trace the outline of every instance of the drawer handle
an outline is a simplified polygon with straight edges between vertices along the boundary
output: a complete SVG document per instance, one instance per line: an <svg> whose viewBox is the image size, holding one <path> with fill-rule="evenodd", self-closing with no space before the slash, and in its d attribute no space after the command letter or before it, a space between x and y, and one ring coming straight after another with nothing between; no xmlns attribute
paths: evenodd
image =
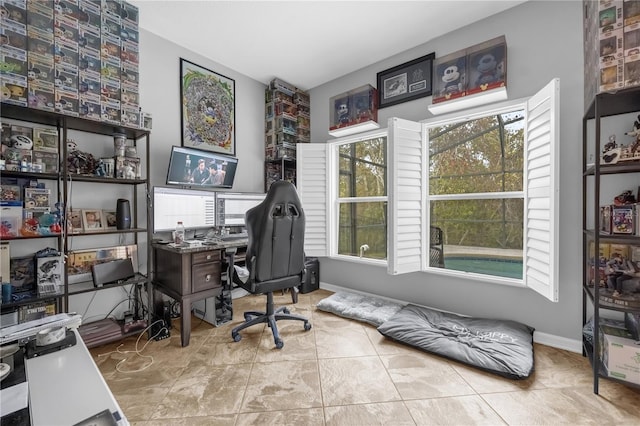
<svg viewBox="0 0 640 426"><path fill-rule="evenodd" d="M208 260L212 259L211 258L211 255L207 255L206 258Z"/></svg>
<svg viewBox="0 0 640 426"><path fill-rule="evenodd" d="M207 274L205 277L205 281L208 282L211 280L211 274Z"/></svg>

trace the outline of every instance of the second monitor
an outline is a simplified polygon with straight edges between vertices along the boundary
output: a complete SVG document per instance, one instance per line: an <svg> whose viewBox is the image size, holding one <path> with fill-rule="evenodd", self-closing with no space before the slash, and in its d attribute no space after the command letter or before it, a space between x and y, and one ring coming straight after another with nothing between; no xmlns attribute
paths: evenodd
<svg viewBox="0 0 640 426"><path fill-rule="evenodd" d="M236 193L218 192L216 195L216 226L221 227L245 227L244 215L247 211L262 202L267 194L245 193Z"/></svg>

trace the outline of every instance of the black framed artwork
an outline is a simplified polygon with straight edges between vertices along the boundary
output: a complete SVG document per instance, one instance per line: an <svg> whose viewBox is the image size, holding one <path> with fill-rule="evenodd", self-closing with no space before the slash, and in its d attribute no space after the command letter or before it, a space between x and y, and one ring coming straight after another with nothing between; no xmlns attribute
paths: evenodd
<svg viewBox="0 0 640 426"><path fill-rule="evenodd" d="M229 155L235 156L235 81L232 79L197 65L181 58L180 62L181 116L182 146L217 152Z"/></svg>
<svg viewBox="0 0 640 426"><path fill-rule="evenodd" d="M377 73L378 104L378 108L382 108L421 98L432 95L433 63L435 56L435 52Z"/></svg>

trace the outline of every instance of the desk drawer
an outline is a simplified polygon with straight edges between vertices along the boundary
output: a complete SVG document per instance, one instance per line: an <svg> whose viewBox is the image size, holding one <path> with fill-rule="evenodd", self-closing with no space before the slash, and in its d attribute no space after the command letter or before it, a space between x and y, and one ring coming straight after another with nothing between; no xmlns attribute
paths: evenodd
<svg viewBox="0 0 640 426"><path fill-rule="evenodd" d="M221 262L212 262L210 261L207 263L192 266L192 285L191 292L194 293L214 288L222 286L220 278L221 274Z"/></svg>
<svg viewBox="0 0 640 426"><path fill-rule="evenodd" d="M213 251L200 252L192 254L192 265L215 261L221 261L221 250L211 250Z"/></svg>

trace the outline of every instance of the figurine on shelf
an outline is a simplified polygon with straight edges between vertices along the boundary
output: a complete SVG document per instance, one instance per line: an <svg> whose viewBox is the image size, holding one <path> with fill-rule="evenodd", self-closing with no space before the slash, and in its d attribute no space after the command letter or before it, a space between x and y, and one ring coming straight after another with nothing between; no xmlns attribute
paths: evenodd
<svg viewBox="0 0 640 426"><path fill-rule="evenodd" d="M340 125L344 125L349 123L349 110L348 101L346 100L340 100L342 101L338 101L337 110L337 124Z"/></svg>
<svg viewBox="0 0 640 426"><path fill-rule="evenodd" d="M615 197L614 198L614 205L618 206L632 204L636 203L636 199L632 192L633 191L627 190L620 194Z"/></svg>
<svg viewBox="0 0 640 426"><path fill-rule="evenodd" d="M629 132L624 133L629 136L633 136L640 137L640 114L639 114L633 125L633 130Z"/></svg>
<svg viewBox="0 0 640 426"><path fill-rule="evenodd" d="M103 159L99 159L98 162L97 166L95 170L95 175L99 176L100 177L104 177L106 176L106 172L105 165Z"/></svg>
<svg viewBox="0 0 640 426"><path fill-rule="evenodd" d="M498 80L500 76L499 73L498 63L494 55L490 53L487 53L480 58L476 68L479 74L473 86L479 86L483 84L487 84L492 83Z"/></svg>
<svg viewBox="0 0 640 426"><path fill-rule="evenodd" d="M617 144L615 135L611 135L608 142L604 145L602 153L602 162L605 164L613 164L617 163L620 158L621 148Z"/></svg>
<svg viewBox="0 0 640 426"><path fill-rule="evenodd" d="M634 263L624 256L618 255L611 259L610 259L605 270L605 274L607 275L607 285L609 290L613 290L612 297L617 297L623 295L624 286L624 282L637 276L640 269Z"/></svg>
<svg viewBox="0 0 640 426"><path fill-rule="evenodd" d="M37 219L33 218L29 218L24 221L20 230L20 235L27 237L39 236L40 234L38 231L39 223Z"/></svg>
<svg viewBox="0 0 640 426"><path fill-rule="evenodd" d="M461 80L461 74L458 69L458 66L452 65L443 70L441 79L444 84L444 87L441 95L448 97L454 94L461 92L463 84Z"/></svg>
<svg viewBox="0 0 640 426"><path fill-rule="evenodd" d="M76 143L71 140L67 140L67 149L68 153L67 160L68 168L71 173L89 175L93 175L96 168L97 162L91 153L87 153L79 150Z"/></svg>
<svg viewBox="0 0 640 426"><path fill-rule="evenodd" d="M609 137L609 141L604 145L603 150L603 154L605 154L609 151L614 149L617 148L616 138L615 134Z"/></svg>
<svg viewBox="0 0 640 426"><path fill-rule="evenodd" d="M634 122L632 131L626 132L625 135L635 137L636 139L632 145L631 146L631 152L635 153L636 152L640 150L640 115L638 115L638 117Z"/></svg>

